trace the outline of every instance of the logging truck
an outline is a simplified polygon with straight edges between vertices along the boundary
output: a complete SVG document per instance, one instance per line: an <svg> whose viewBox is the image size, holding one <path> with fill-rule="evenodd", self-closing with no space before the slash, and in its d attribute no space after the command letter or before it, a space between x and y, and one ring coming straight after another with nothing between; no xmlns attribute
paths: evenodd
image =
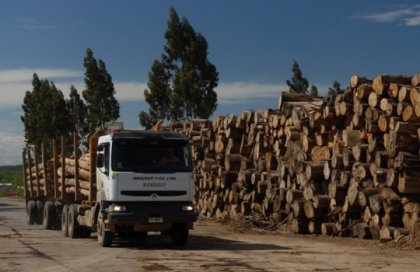
<svg viewBox="0 0 420 272"><path fill-rule="evenodd" d="M90 139L88 153L80 155L79 148L74 148L71 157L67 153L69 149L65 137L61 137L61 146L56 139L52 143L53 159L46 159L46 153L49 146L45 143L41 145L41 155L37 146L32 150L23 150L23 162L27 216L28 224L41 224L47 229L60 229L65 237L75 238L82 237L90 237L92 232L96 232L98 243L104 247L111 246L113 239L130 239L145 235L149 232L157 232L170 235L174 245L182 246L186 244L189 231L198 217L193 204L195 188L192 173L192 157L189 139L185 136L174 132L153 130L143 131L125 130L121 128L95 133ZM78 147L79 143L75 133L72 145Z"/></svg>

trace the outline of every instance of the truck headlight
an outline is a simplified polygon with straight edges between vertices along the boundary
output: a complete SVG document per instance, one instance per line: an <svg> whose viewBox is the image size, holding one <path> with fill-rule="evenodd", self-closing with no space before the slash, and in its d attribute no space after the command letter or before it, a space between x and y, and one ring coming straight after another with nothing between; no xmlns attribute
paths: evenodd
<svg viewBox="0 0 420 272"><path fill-rule="evenodd" d="M122 212L126 211L126 207L121 205L116 205L114 204L110 206L109 209L110 212Z"/></svg>
<svg viewBox="0 0 420 272"><path fill-rule="evenodd" d="M191 205L183 205L182 207L182 211L188 212L189 211L194 211L194 207Z"/></svg>

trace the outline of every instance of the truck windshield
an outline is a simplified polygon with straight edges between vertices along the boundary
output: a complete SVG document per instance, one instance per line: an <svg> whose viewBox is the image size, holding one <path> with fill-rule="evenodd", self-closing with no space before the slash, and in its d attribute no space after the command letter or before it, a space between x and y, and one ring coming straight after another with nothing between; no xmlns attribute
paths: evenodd
<svg viewBox="0 0 420 272"><path fill-rule="evenodd" d="M114 142L112 148L112 167L113 171L126 172L160 173L171 172L192 172L192 163L190 147L185 141L161 142L148 142L137 140L130 140L119 140Z"/></svg>

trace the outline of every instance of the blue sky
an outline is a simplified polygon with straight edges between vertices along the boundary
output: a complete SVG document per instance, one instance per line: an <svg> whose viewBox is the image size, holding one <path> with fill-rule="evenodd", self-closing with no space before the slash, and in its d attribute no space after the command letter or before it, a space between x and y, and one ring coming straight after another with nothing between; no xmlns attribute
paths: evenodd
<svg viewBox="0 0 420 272"><path fill-rule="evenodd" d="M420 1L365 0L339 1L328 0L320 1L308 0L286 1L215 0L209 1L175 0L171 1L141 0L110 1L62 0L19 1L3 0L0 5L0 165L20 164L20 152L24 144L23 127L20 120L22 99L26 90L31 90L31 79L34 72L40 77L55 82L64 94L68 95L70 84L74 84L80 93L83 89L83 58L88 47L92 49L96 58L104 60L113 79L121 109L121 118L127 128L139 128L137 117L140 110L147 110L143 95L151 62L162 54L165 42L164 38L170 5L175 8L180 17L185 16L196 31L204 35L209 45L209 58L216 66L219 72L219 86L216 90L219 98L219 107L215 115L232 113L239 114L244 110L251 109L258 110L276 107L279 93L287 88L284 83L291 77L291 67L293 60L297 61L309 82L318 86L323 95L335 80L339 81L343 87L347 86L351 76L356 74L372 78L381 73L388 73L409 75L420 72Z"/></svg>

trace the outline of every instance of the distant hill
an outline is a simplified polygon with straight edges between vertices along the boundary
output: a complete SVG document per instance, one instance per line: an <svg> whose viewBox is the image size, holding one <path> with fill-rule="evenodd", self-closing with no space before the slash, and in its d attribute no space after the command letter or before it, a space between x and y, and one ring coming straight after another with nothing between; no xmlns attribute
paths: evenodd
<svg viewBox="0 0 420 272"><path fill-rule="evenodd" d="M22 165L16 165L14 166L0 166L0 171L22 171Z"/></svg>

